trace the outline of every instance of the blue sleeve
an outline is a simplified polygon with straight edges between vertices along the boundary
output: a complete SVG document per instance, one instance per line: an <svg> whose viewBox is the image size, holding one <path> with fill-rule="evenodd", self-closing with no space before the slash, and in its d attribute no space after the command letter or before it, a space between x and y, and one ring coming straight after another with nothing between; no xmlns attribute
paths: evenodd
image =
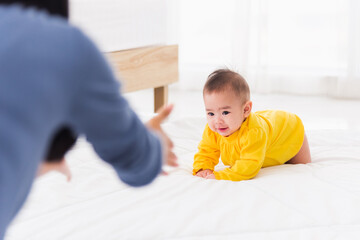
<svg viewBox="0 0 360 240"><path fill-rule="evenodd" d="M130 107L126 100L120 94L120 87L109 64L105 59L102 54L91 41L80 32L78 31L76 49L79 55L75 58L78 60L76 72L75 87L77 89L72 113L75 130L81 134L85 134L87 139L93 146L98 155L105 161L113 166L121 180L130 185L135 186L140 186L149 183L158 175L161 170L162 160L162 151L159 138L152 132L147 129Z"/></svg>

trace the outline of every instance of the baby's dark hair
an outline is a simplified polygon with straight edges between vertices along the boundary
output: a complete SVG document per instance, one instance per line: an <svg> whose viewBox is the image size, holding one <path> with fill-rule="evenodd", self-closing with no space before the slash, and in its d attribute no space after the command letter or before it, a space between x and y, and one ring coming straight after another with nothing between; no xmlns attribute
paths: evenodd
<svg viewBox="0 0 360 240"><path fill-rule="evenodd" d="M231 91L237 96L240 97L243 104L250 100L250 90L248 85L245 79L239 74L231 70L227 69L218 69L209 75L203 89L203 94L212 93L217 92L215 93Z"/></svg>
<svg viewBox="0 0 360 240"><path fill-rule="evenodd" d="M45 159L46 162L58 162L62 160L67 152L72 148L76 141L76 138L73 133L69 127L62 127L55 133L51 141L51 143L48 149Z"/></svg>
<svg viewBox="0 0 360 240"><path fill-rule="evenodd" d="M49 14L56 15L60 16L66 19L70 18L69 17L69 7L68 0L0 0L0 4L20 4L25 7L33 7L37 8L41 10L46 10Z"/></svg>

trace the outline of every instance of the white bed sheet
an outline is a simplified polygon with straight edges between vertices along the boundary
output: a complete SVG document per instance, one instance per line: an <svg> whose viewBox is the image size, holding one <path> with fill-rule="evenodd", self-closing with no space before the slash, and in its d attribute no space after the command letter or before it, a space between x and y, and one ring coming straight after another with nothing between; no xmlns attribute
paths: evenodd
<svg viewBox="0 0 360 240"><path fill-rule="evenodd" d="M284 165L262 169L255 179L239 182L208 180L191 176L192 160L206 120L199 118L187 118L165 123L164 127L174 141L180 165L178 169L170 169L170 175L157 178L152 184L142 188L131 188L120 182L112 169L97 158L89 144L82 139L67 157L73 173L73 180L68 184L64 177L56 173L51 173L37 180L25 206L9 229L5 240L34 239L38 240L93 239L265 239L360 239L360 133L346 130L313 130L307 132L314 162L306 165Z"/></svg>
<svg viewBox="0 0 360 240"><path fill-rule="evenodd" d="M166 43L167 31L167 22L166 1L160 0L105 0L70 0L70 16L71 22L83 29L98 45L102 51L107 52L115 51L153 45L157 45Z"/></svg>

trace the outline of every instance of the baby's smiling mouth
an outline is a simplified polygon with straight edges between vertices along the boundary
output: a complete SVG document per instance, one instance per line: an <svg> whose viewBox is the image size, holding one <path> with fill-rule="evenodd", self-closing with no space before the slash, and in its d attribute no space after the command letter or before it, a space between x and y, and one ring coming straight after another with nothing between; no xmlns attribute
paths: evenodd
<svg viewBox="0 0 360 240"><path fill-rule="evenodd" d="M227 130L229 128L226 127L224 128L218 128L218 131L223 132Z"/></svg>

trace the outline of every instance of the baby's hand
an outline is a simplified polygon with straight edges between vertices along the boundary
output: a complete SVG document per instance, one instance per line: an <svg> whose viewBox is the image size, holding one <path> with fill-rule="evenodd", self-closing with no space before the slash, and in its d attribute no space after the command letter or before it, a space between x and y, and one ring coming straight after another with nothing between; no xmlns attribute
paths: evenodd
<svg viewBox="0 0 360 240"><path fill-rule="evenodd" d="M200 171L196 173L196 176L200 177L205 178L209 175L213 174L213 171L209 169L204 169L206 170L200 170Z"/></svg>
<svg viewBox="0 0 360 240"><path fill-rule="evenodd" d="M216 179L214 174L210 174L206 176L206 179Z"/></svg>

